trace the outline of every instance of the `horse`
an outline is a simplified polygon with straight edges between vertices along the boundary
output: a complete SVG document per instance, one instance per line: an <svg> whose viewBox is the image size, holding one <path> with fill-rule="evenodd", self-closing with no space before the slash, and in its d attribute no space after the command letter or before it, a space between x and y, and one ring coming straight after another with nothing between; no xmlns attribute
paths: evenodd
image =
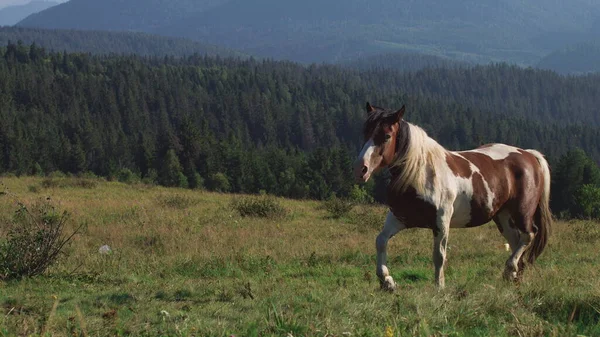
<svg viewBox="0 0 600 337"><path fill-rule="evenodd" d="M387 266L387 245L390 238L406 228L423 228L432 230L434 239L433 254L436 287L442 290L445 286L444 268L446 261L446 250L450 228L467 228L481 226L493 220L510 246L511 254L506 262L503 274L505 280L517 282L521 280L526 258L528 264L533 264L543 251L549 239L553 218L549 205L551 176L549 164L541 152L531 149L526 150L501 143L490 143L470 150L460 151L447 150L421 128L404 120L405 106L397 111L374 106L366 102L367 118L364 124L364 144L354 164L354 176L359 183L366 183L374 173L385 168L389 170L391 177L387 190L387 202L389 209L382 229L375 240L377 254L376 273L382 289L392 291L397 287Z"/></svg>

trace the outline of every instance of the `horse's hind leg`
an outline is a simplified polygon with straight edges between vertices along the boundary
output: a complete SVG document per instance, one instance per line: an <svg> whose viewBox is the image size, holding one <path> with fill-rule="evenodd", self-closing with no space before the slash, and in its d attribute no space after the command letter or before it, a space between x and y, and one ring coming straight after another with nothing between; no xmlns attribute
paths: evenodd
<svg viewBox="0 0 600 337"><path fill-rule="evenodd" d="M516 227L509 212L505 210L498 213L494 218L494 220L499 230L509 244L511 252L511 255L506 262L506 266L504 272L504 278L514 280L521 275L523 267L522 259L518 258L516 265L514 259L518 257L515 254L520 247L521 237L520 232Z"/></svg>
<svg viewBox="0 0 600 337"><path fill-rule="evenodd" d="M383 228L376 240L377 256L377 270L376 272L380 282L381 288L385 290L392 291L396 289L396 285L387 268L387 244L390 238L400 231L407 228L389 211Z"/></svg>

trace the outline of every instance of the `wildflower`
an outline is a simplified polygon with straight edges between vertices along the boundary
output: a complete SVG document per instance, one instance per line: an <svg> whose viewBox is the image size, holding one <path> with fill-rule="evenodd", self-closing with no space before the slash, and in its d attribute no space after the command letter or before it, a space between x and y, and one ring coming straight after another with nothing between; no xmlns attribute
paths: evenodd
<svg viewBox="0 0 600 337"><path fill-rule="evenodd" d="M394 337L393 330L390 326L386 326L385 333L385 337L393 337L393 335Z"/></svg>

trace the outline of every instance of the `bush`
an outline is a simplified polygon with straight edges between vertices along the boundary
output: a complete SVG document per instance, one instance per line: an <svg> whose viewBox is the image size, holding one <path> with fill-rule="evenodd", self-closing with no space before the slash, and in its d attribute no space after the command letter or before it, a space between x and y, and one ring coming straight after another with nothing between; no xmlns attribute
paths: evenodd
<svg viewBox="0 0 600 337"><path fill-rule="evenodd" d="M138 176L129 169L125 168L120 170L117 174L117 180L120 182L128 184L132 184L137 182L140 180Z"/></svg>
<svg viewBox="0 0 600 337"><path fill-rule="evenodd" d="M60 184L58 179L50 178L46 178L41 182L41 186L44 188L55 188L59 187Z"/></svg>
<svg viewBox="0 0 600 337"><path fill-rule="evenodd" d="M333 196L328 200L324 202L323 206L333 218L337 219L342 217L348 215L350 211L351 211L355 204L354 202L349 200L341 199L335 196Z"/></svg>
<svg viewBox="0 0 600 337"><path fill-rule="evenodd" d="M67 183L65 187L75 187L91 189L96 188L98 184L98 182L94 180L88 179L79 178L71 181L72 182Z"/></svg>
<svg viewBox="0 0 600 337"><path fill-rule="evenodd" d="M79 178L86 179L101 179L96 174L91 171L87 171L77 174L78 179Z"/></svg>
<svg viewBox="0 0 600 337"><path fill-rule="evenodd" d="M287 213L287 210L275 199L267 195L262 195L260 196L250 196L234 199L232 202L232 207L243 217L254 217L275 219L284 217Z"/></svg>
<svg viewBox="0 0 600 337"><path fill-rule="evenodd" d="M7 231L0 244L0 278L5 280L38 275L46 271L48 267L55 263L64 247L79 230L81 226L67 237L64 233L68 217L67 213L57 211L47 200L35 205L30 209L21 203L12 220L7 221L3 224Z"/></svg>
<svg viewBox="0 0 600 337"><path fill-rule="evenodd" d="M142 180L143 183L149 185L153 185L157 183L158 179L158 174L156 170L154 169L149 169L147 174L146 175Z"/></svg>
<svg viewBox="0 0 600 337"><path fill-rule="evenodd" d="M44 188L84 188L91 189L97 187L98 183L94 180L81 178L47 178L42 181L41 186Z"/></svg>
<svg viewBox="0 0 600 337"><path fill-rule="evenodd" d="M200 174L196 172L193 172L188 179L189 184L189 188L194 189L202 189L204 186L204 180Z"/></svg>
<svg viewBox="0 0 600 337"><path fill-rule="evenodd" d="M583 185L576 193L575 198L580 210L581 216L588 219L600 219L600 187L590 184Z"/></svg>
<svg viewBox="0 0 600 337"><path fill-rule="evenodd" d="M177 187L184 188L188 188L189 186L188 180L186 176L181 172L180 171L177 175L178 183Z"/></svg>
<svg viewBox="0 0 600 337"><path fill-rule="evenodd" d="M66 178L66 176L63 172L59 171L54 171L49 174L48 175L49 178Z"/></svg>
<svg viewBox="0 0 600 337"><path fill-rule="evenodd" d="M159 183L164 186L169 187L176 187L187 188L188 184L187 177L183 174L179 159L177 155L173 149L167 150L167 152L163 160L163 164L160 172L158 178Z"/></svg>
<svg viewBox="0 0 600 337"><path fill-rule="evenodd" d="M33 166L31 171L32 175L37 176L43 176L44 174L44 172L40 164L36 162Z"/></svg>
<svg viewBox="0 0 600 337"><path fill-rule="evenodd" d="M210 187L213 191L222 192L227 192L231 191L231 185L228 178L225 174L219 172L214 174L210 177Z"/></svg>
<svg viewBox="0 0 600 337"><path fill-rule="evenodd" d="M174 194L170 195L166 195L159 197L159 202L162 206L167 207L179 209L185 209L191 206L198 204L198 200L184 195Z"/></svg>
<svg viewBox="0 0 600 337"><path fill-rule="evenodd" d="M386 209L383 209L381 213L379 210L368 207L359 207L351 212L349 216L349 221L356 226L357 231L364 233L372 231L380 231L383 227L385 220L385 216Z"/></svg>
<svg viewBox="0 0 600 337"><path fill-rule="evenodd" d="M349 198L354 202L362 204L371 203L373 203L373 199L369 194L363 187L356 185L355 184L350 192L350 194Z"/></svg>

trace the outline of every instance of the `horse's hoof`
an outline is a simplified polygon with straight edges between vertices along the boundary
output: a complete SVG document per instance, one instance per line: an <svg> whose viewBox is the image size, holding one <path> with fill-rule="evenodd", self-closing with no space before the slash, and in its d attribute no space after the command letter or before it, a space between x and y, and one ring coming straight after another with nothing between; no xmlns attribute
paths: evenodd
<svg viewBox="0 0 600 337"><path fill-rule="evenodd" d="M518 284L521 281L522 275L518 275L520 274L515 271L512 271L506 270L503 275L505 281L512 283Z"/></svg>
<svg viewBox="0 0 600 337"><path fill-rule="evenodd" d="M394 292L396 290L397 286L392 277L391 276L387 276L383 281L380 285L382 290L390 292Z"/></svg>

